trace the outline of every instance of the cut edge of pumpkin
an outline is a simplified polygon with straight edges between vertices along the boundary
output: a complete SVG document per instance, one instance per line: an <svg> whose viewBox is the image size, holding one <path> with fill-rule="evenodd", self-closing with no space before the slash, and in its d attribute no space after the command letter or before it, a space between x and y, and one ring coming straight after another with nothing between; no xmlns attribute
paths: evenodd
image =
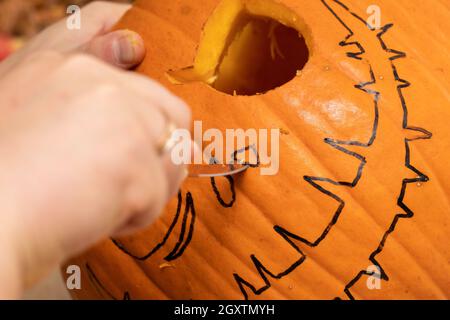
<svg viewBox="0 0 450 320"><path fill-rule="evenodd" d="M227 56L227 50L231 46L230 37L235 37L233 30L239 22L240 17L244 15L266 19L270 19L288 28L294 29L298 32L299 38L303 38L308 52L308 60L312 53L312 37L309 28L299 16L285 5L269 0L222 0L206 23L203 29L202 36L193 65L188 67L176 70L170 70L165 74L170 82L177 85L195 82L203 82L213 87L219 76L219 70L222 62ZM236 90L229 90L229 94L236 95ZM300 70L294 70L297 76ZM256 92L253 94L260 94L265 92ZM277 54L277 49L275 46L275 51Z"/></svg>

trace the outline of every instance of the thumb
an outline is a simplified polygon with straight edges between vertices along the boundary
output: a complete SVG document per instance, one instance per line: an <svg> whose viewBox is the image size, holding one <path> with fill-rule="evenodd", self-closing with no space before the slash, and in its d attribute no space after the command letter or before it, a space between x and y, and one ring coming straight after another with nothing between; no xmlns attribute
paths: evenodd
<svg viewBox="0 0 450 320"><path fill-rule="evenodd" d="M106 2L104 1L94 1L81 9L80 15L82 24L80 29L70 30L67 27L67 19L64 19L46 29L34 38L23 48L11 56L0 64L0 75L5 73L19 63L32 53L40 51L54 51L64 53L70 52L82 48L86 48L86 44L90 42L97 36L105 34L106 31L110 30L131 7L130 5Z"/></svg>
<svg viewBox="0 0 450 320"><path fill-rule="evenodd" d="M145 47L142 38L135 32L128 30L119 30L95 38L84 47L84 51L97 57L100 59L117 67L128 69L133 67L142 62L145 56Z"/></svg>

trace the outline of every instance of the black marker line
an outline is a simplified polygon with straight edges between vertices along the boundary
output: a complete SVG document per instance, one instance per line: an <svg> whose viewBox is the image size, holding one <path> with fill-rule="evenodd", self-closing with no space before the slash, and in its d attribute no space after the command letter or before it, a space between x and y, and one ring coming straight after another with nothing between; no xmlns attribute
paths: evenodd
<svg viewBox="0 0 450 320"><path fill-rule="evenodd" d="M369 259L380 271L380 278L387 281L390 279L379 262L375 258L381 253L389 236L394 232L399 220L414 217L414 212L403 202L408 184L422 182L424 183L429 181L429 177L427 176L412 165L410 159L410 142L418 140L426 140L432 138L432 133L423 128L414 126L409 126L408 121L408 107L402 90L410 87L411 83L400 77L397 69L394 63L395 60L407 57L406 53L401 51L389 48L384 41L383 36L393 27L393 23L383 26L377 36L382 48L385 51L393 54L389 59L391 63L392 71L395 79L399 84L397 87L397 91L403 112L403 117L402 128L421 133L421 135L415 138L405 138L405 166L419 177L411 179L405 178L402 182L402 186L398 197L397 204L405 213L400 213L395 216L390 226L383 236L377 248L370 254ZM351 293L350 290L360 279L364 275L371 276L375 273L362 270L347 284L344 291L350 299L355 299Z"/></svg>
<svg viewBox="0 0 450 320"><path fill-rule="evenodd" d="M398 205L405 213L396 215L388 230L385 232L379 245L375 251L371 253L369 260L380 269L380 277L385 280L388 280L388 276L375 258L383 249L389 235L394 231L399 219L404 218L411 218L415 214L403 203L408 183L426 182L430 179L410 163L410 151L409 142L424 139L430 139L433 135L425 129L408 125L408 110L402 90L410 86L408 81L400 78L393 61L406 57L406 53L388 48L382 39L383 34L394 25L390 24L385 26L377 36L379 38L382 48L386 51L393 54L390 58L394 76L399 83L397 89L404 113L403 122L403 128L423 134L415 139L405 138L405 145L406 154L405 166L418 175L418 178L412 179L404 179L398 200ZM315 177L305 177L306 180L321 192L329 196L339 202L340 204L332 220L320 237L313 242L311 242L295 234L291 233L279 226L275 226L275 230L287 240L289 238L298 240L311 247L317 246L326 236L339 217L346 203L336 195L330 192L316 183L315 181L327 182L336 185L342 185L351 187L355 187L360 179L367 160L361 155L350 151L339 145L350 145L364 147L369 147L375 142L378 125L379 113L378 104L380 92L367 88L376 83L372 67L370 66L371 81L357 85L354 87L374 96L375 110L375 118L372 137L367 144L362 144L356 141L338 141L330 139L325 139L325 142L338 150L356 158L361 161L357 176L352 183L344 182L337 182L327 178ZM248 296L243 285L247 286L256 294L260 294L270 287L270 283L262 271L274 277L266 268L262 268L261 263L252 256L252 260L265 284L263 288L257 289L252 285L241 278L235 278L246 300ZM355 34L324 0L321 1L336 18L349 32L345 39L339 43L343 46L357 45L359 52L347 53L348 57L361 60L361 55L365 53L364 47L358 42L347 42ZM344 291L350 299L354 299L349 289L364 275L374 276L374 272L369 272L362 269L357 276L346 285ZM369 25L361 18L353 12L339 0L334 0L334 2L340 5L352 15L365 24L370 30L375 31L375 29ZM302 262L307 258L303 255Z"/></svg>
<svg viewBox="0 0 450 320"><path fill-rule="evenodd" d="M216 178L211 178L211 185L214 193L220 205L225 208L232 208L236 200L236 193L234 180L233 176L227 176L225 177L228 181L230 186L231 198L230 202L226 202L221 195L219 190L216 184ZM251 168L258 168L260 165L260 157L258 152L256 146L250 145L243 148L235 151L231 156L233 163L239 163L238 158L239 154L249 151L253 152L256 157L256 163L250 163L250 161L241 163L240 164L249 166ZM214 157L211 161L212 164L217 164L217 161Z"/></svg>
<svg viewBox="0 0 450 320"><path fill-rule="evenodd" d="M126 254L137 260L144 261L148 259L154 254L162 247L164 246L170 236L176 225L178 221L180 215L182 203L182 195L180 190L178 193L178 200L176 213L174 218L168 230L163 238L163 240L158 244L144 256L138 256L133 254L128 250L127 250L125 246L116 240L115 239L111 239L114 244L122 251Z"/></svg>
<svg viewBox="0 0 450 320"><path fill-rule="evenodd" d="M88 263L85 264L85 265L89 279L96 289L99 294L102 294L103 291L110 299L114 300L118 300L110 291L106 289L106 288L101 282ZM124 292L123 300L131 300L130 293L127 291Z"/></svg>
<svg viewBox="0 0 450 320"><path fill-rule="evenodd" d="M193 236L195 220L196 216L193 197L191 193L187 191L186 197L185 210L184 214L182 227L178 242L176 244L173 250L166 256L165 261L172 261L182 256L187 247L190 243ZM187 236L185 238L186 227L189 216L191 217Z"/></svg>
<svg viewBox="0 0 450 320"><path fill-rule="evenodd" d="M258 289L237 274L233 275L245 299L249 298L245 286L258 295L271 287L269 278L280 279L294 270L304 262L306 257L291 239L298 240L311 247L317 246L324 240L331 229L337 222L345 206L345 201L316 182L323 182L352 188L357 185L362 176L366 161L365 157L358 153L349 150L342 146L354 146L368 148L374 143L377 134L379 117L378 101L381 93L370 88L376 81L372 67L369 63L371 80L354 86L356 88L374 96L374 120L371 137L367 143L356 141L344 141L327 138L323 141L339 151L360 160L356 176L353 181L335 181L329 178L309 176L303 178L321 192L337 201L339 205L331 221L321 235L314 241L310 241L288 231L280 226L273 226L275 231L300 253L301 258L284 271L275 275L259 261L255 255L250 256L259 274L265 285ZM394 231L400 218L410 218L415 214L403 203L408 183L427 182L429 178L410 164L410 151L409 142L424 139L430 139L433 135L425 129L408 125L408 110L402 90L410 86L409 82L400 78L393 61L406 57L406 53L388 48L381 37L394 25L388 23L377 36L384 51L394 54L390 58L394 76L399 83L397 89L403 110L403 128L409 130L421 133L419 137L412 139L406 137L405 142L406 157L405 166L418 175L416 179L404 179L398 200L398 205L405 213L396 215L390 227L385 233L377 249L370 255L369 260L380 269L382 279L388 280L387 275L376 260L376 256L382 251L389 235ZM188 192L189 203L187 203L183 220L182 230L179 241L167 258L175 258L180 256L191 240L194 228L193 223L195 219L195 209L193 205L192 195ZM324 5L349 32L345 39L338 44L342 46L356 46L359 51L346 53L348 57L358 60L362 60L361 56L366 52L361 43L357 41L348 41L354 34L353 30L348 26L328 4L325 0L321 0ZM155 252L164 245L177 222L181 209L179 200L179 208L172 224L163 241L144 257L137 257L131 254L120 244L113 240L116 245L124 252L139 260L146 260ZM234 181L232 177L228 177L232 191L232 199L230 203L226 203L222 198L216 186L214 179L210 179L212 187L220 204L225 207L232 207L236 199L234 187ZM353 300L350 289L363 275L373 275L374 273L361 270L355 278L346 285L344 292ZM376 30L359 16L353 12L339 0L332 0L346 10L353 16L365 24L371 31ZM186 228L187 213L192 212L191 223L186 241L182 242Z"/></svg>
<svg viewBox="0 0 450 320"><path fill-rule="evenodd" d="M185 211L183 217L180 236L178 240L171 252L165 257L165 260L172 261L182 256L193 237L196 215L193 198L191 193L187 192L186 196ZM180 218L182 202L183 201L181 191L178 194L178 202L175 216L171 224L162 241L146 254L143 256L138 256L130 252L125 246L115 239L111 239L116 247L126 254L137 260L142 261L148 260L152 256L165 245L168 239L172 233ZM234 204L236 200L236 194L234 182L234 178L230 176L225 177L229 181L232 197L231 201L227 203L223 199L217 187L215 179L211 177L211 186L220 204L226 208L231 208ZM255 168L260 165L260 159L256 149L254 146L248 146L240 150L235 151L232 156L236 162L238 154L251 150L256 154L257 159L257 163L255 164L248 163L249 166ZM189 216L191 216L190 223L186 239L184 239L187 227L187 223ZM214 163L217 162L213 159Z"/></svg>
<svg viewBox="0 0 450 320"><path fill-rule="evenodd" d="M367 148L371 147L375 141L377 135L379 123L379 103L380 92L369 88L377 82L372 66L369 63L370 81L360 83L354 86L356 89L361 90L372 96L374 105L374 119L370 139L366 142L337 140L330 138L324 139L324 142L339 151L357 159L361 161L355 177L352 181L335 181L329 178L312 176L304 176L304 180L319 191L337 201L339 205L334 214L330 222L320 236L315 241L310 241L298 235L293 233L278 225L274 226L274 230L290 244L293 245L292 239L298 240L310 247L316 247L324 240L333 227L338 221L341 214L345 206L345 202L337 195L323 187L317 182L324 182L339 186L354 188L361 179L366 162L366 158L362 155L353 151L347 149L343 146L353 146ZM276 275L272 273L253 255L251 255L252 260L265 285L261 288L257 289L251 284L235 273L234 277L245 299L248 299L248 294L245 289L245 287L249 288L254 294L259 295L271 287L270 283L266 275L276 279L280 278L287 275L303 263L307 258L300 250L301 258L295 263L283 272ZM347 29L349 33L339 44L341 47L353 45L358 46L359 52L347 53L348 57L358 60L362 60L361 55L366 52L362 44L357 41L347 42L354 34L353 30L345 24L343 20L332 10L324 0L322 0L323 4L328 8L342 25ZM334 0L338 3L348 10L340 1Z"/></svg>
<svg viewBox="0 0 450 320"><path fill-rule="evenodd" d="M219 190L216 184L216 178L212 177L210 180L213 191L216 196L217 199L221 206L225 208L232 208L236 200L236 193L235 189L234 178L231 176L227 176L224 178L226 178L229 184L231 193L231 199L229 202L225 202L225 201L221 195Z"/></svg>
<svg viewBox="0 0 450 320"><path fill-rule="evenodd" d="M257 259L255 255L251 255L251 259L265 285L258 289L253 285L249 282L245 280L238 274L234 272L233 276L245 300L248 300L248 295L245 287L251 290L255 295L259 295L270 288L271 286L268 276L274 279L280 279L293 271L305 261L306 256L296 244L292 241L291 236L287 231L283 230L279 227L275 226L274 230L300 254L300 258L284 271L280 272L282 273L275 274L271 272Z"/></svg>
<svg viewBox="0 0 450 320"><path fill-rule="evenodd" d="M193 236L195 220L196 216L193 197L191 193L187 191L186 198L185 209L182 221L181 232L178 240L174 247L171 251L165 258L166 261L172 261L182 256L182 255L191 241ZM139 256L132 253L122 244L115 239L111 239L118 249L133 258L140 261L145 261L152 257L155 253L165 245L178 222L181 214L181 209L183 202L181 191L178 194L178 201L176 213L174 218L162 241L158 244L146 254L143 256ZM189 216L191 217L186 238L185 239L185 234L187 227L187 223Z"/></svg>

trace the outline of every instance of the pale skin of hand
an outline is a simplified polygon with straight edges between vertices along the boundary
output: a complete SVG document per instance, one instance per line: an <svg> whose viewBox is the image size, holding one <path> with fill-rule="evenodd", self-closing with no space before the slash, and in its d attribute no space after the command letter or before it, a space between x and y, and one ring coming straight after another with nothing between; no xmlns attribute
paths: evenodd
<svg viewBox="0 0 450 320"><path fill-rule="evenodd" d="M140 63L146 54L142 40L136 33L125 30L108 32L129 7L124 5L97 3L82 9L82 29L77 31L66 30L64 22L54 25L32 40L28 46L0 65L0 96L2 103L0 107L0 207L0 298L19 298L23 291L65 260L105 237L130 233L148 225L158 217L167 202L177 191L186 174L186 168L173 165L169 155L160 155L157 149L170 121L182 128L190 128L190 111L184 103L152 80L123 70Z"/></svg>

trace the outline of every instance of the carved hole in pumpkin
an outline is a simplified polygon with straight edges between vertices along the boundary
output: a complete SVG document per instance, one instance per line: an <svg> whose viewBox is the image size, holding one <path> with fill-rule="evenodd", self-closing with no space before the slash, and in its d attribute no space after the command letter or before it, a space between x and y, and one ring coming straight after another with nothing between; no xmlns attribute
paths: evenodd
<svg viewBox="0 0 450 320"><path fill-rule="evenodd" d="M201 80L217 90L232 95L254 95L261 94L281 86L291 80L304 68L310 57L310 51L308 47L311 43L311 36L308 28L298 16L288 8L271 0L224 0L215 11L206 24L196 57L194 66L166 73L170 81L176 84L184 84Z"/></svg>
<svg viewBox="0 0 450 320"><path fill-rule="evenodd" d="M297 75L298 71L303 69L309 58L309 51L305 40L298 31L269 18L254 16L243 14L236 23L235 30L225 51L216 73L216 80L210 85L220 91L228 94L247 95L261 94L278 87L290 81Z"/></svg>

